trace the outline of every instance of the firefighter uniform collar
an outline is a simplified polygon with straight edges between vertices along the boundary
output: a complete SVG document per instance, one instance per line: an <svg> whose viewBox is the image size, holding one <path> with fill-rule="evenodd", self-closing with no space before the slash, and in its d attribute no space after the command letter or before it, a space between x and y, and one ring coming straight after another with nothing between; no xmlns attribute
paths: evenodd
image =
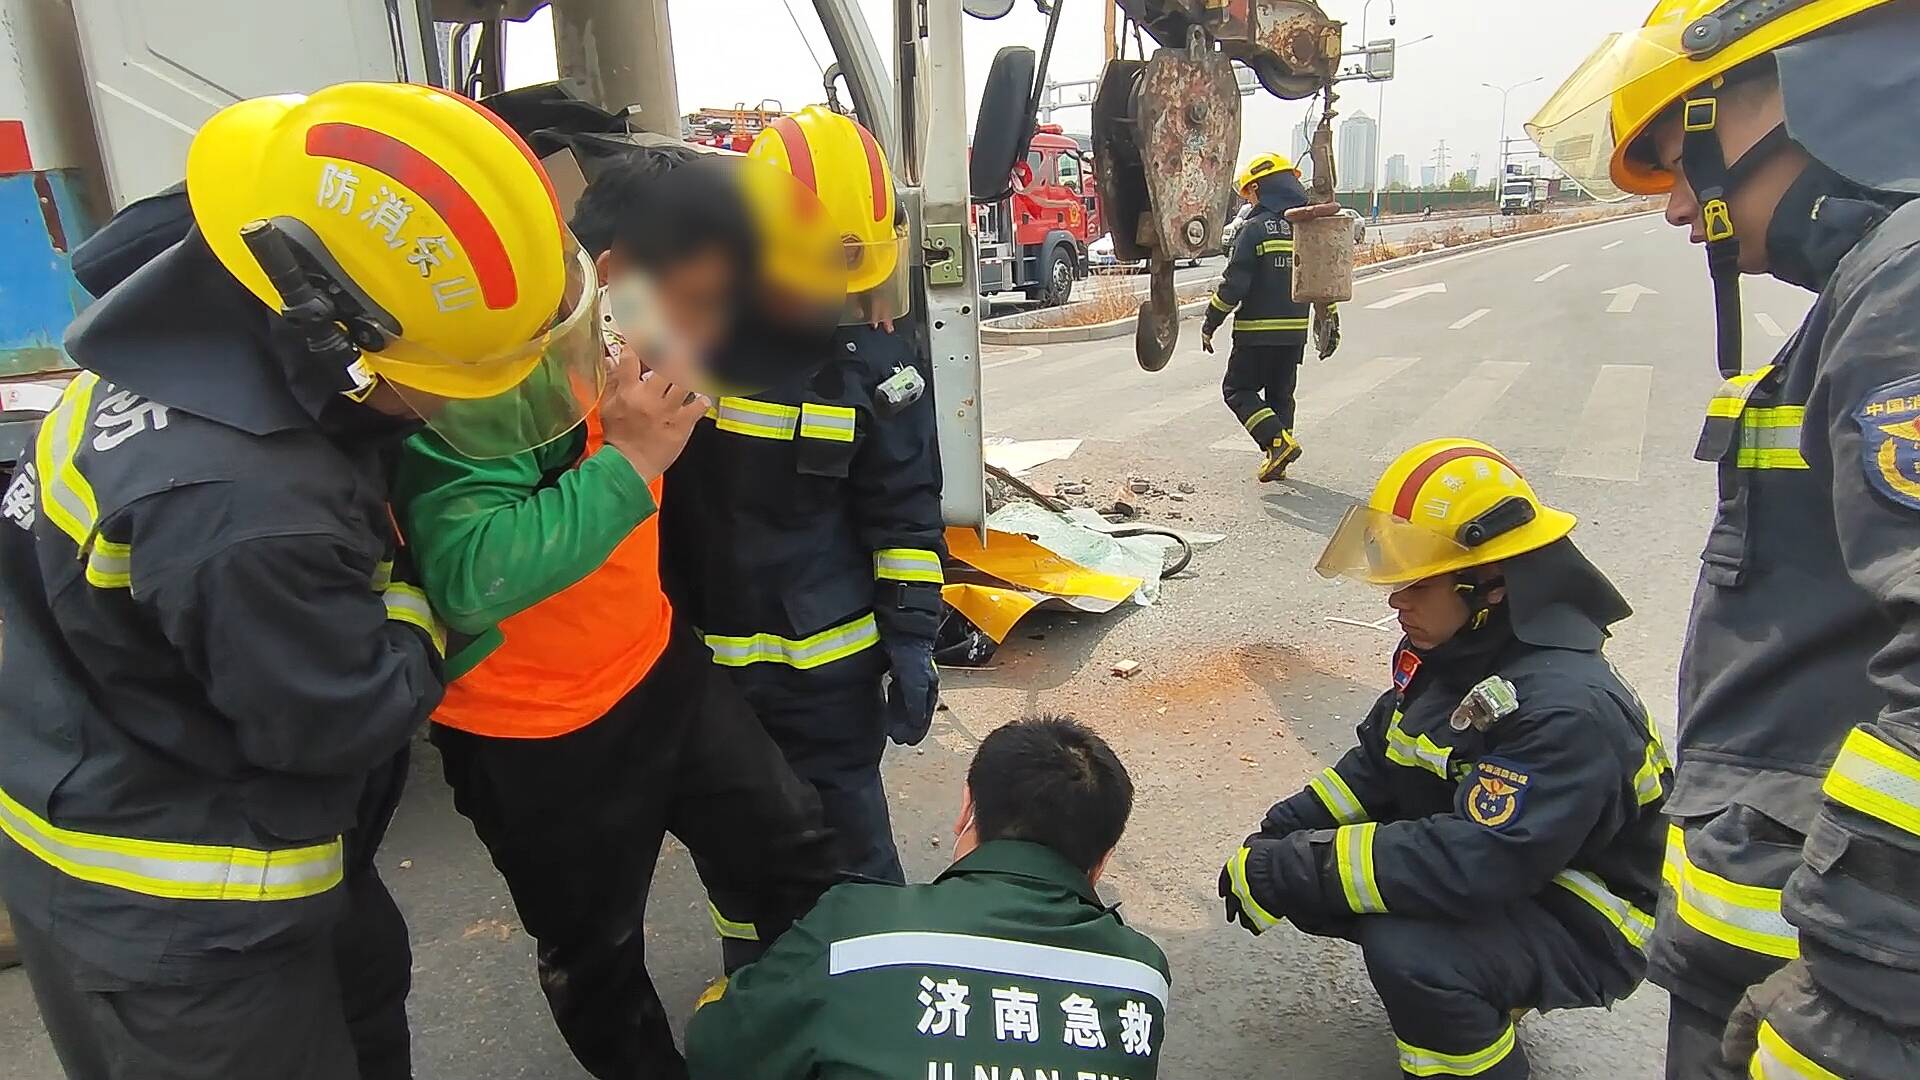
<svg viewBox="0 0 1920 1080"><path fill-rule="evenodd" d="M1017 840L995 840L983 843L971 853L956 861L938 876L937 881L972 874L987 874L1027 879L1071 891L1088 903L1105 910L1111 910L1101 900L1085 873L1056 852L1042 844Z"/></svg>
<svg viewBox="0 0 1920 1080"><path fill-rule="evenodd" d="M1419 649L1404 641L1396 651L1395 669L1400 670L1402 654L1410 654L1417 659L1414 666L1418 674L1451 689L1464 690L1493 673L1503 655L1514 640L1507 604L1503 603L1489 607L1486 623L1476 629L1463 629L1446 642L1429 649ZM1409 687L1400 686L1396 677L1396 686L1403 699L1411 696Z"/></svg>

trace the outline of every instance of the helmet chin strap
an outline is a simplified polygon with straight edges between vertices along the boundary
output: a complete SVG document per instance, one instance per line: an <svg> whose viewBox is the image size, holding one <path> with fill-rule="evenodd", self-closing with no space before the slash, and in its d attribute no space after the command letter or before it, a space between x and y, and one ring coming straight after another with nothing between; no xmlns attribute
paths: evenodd
<svg viewBox="0 0 1920 1080"><path fill-rule="evenodd" d="M1717 129L1719 92L1726 84L1726 77L1717 77L1685 100L1683 107L1682 165L1700 205L1705 228L1707 260L1715 296L1717 364L1723 378L1731 378L1742 370L1742 316L1739 259L1740 247L1728 201L1739 185L1762 163L1790 142L1784 123L1778 124L1729 166Z"/></svg>

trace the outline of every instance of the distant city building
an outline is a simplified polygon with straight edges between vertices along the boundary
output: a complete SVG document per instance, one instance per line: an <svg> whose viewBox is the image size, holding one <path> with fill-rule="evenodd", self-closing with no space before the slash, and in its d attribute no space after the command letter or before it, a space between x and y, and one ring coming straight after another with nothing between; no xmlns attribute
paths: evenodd
<svg viewBox="0 0 1920 1080"><path fill-rule="evenodd" d="M1367 190L1375 184L1378 176L1378 126L1375 120L1363 112L1357 111L1339 125L1336 169L1339 188L1343 190Z"/></svg>
<svg viewBox="0 0 1920 1080"><path fill-rule="evenodd" d="M1392 187L1397 184L1404 187L1409 185L1410 177L1408 163L1405 154L1395 154L1386 158L1384 182L1386 187Z"/></svg>
<svg viewBox="0 0 1920 1080"><path fill-rule="evenodd" d="M1303 117L1301 121L1292 128L1292 136L1290 158L1297 166L1306 160L1310 147L1311 132L1308 125L1307 119Z"/></svg>
<svg viewBox="0 0 1920 1080"><path fill-rule="evenodd" d="M1440 186L1442 179L1439 175L1439 171L1437 165L1421 165L1421 180L1420 187L1425 188L1432 188Z"/></svg>
<svg viewBox="0 0 1920 1080"><path fill-rule="evenodd" d="M1469 188L1477 188L1479 171L1478 166L1474 166L1468 168L1465 172Z"/></svg>

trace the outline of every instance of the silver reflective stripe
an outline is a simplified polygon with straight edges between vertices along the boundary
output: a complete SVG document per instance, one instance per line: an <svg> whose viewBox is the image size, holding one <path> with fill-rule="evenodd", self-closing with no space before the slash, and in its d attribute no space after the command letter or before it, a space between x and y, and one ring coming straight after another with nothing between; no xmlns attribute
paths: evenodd
<svg viewBox="0 0 1920 1080"><path fill-rule="evenodd" d="M1801 452L1800 441L1805 409L1802 405L1781 405L1766 407L1748 407L1741 415L1740 443L1736 461L1736 467L1754 469L1804 469L1808 467Z"/></svg>
<svg viewBox="0 0 1920 1080"><path fill-rule="evenodd" d="M1763 1020L1758 1031L1757 1050L1751 1061L1748 1074L1751 1080L1845 1080L1837 1074L1821 1066L1784 1039L1769 1021Z"/></svg>
<svg viewBox="0 0 1920 1080"><path fill-rule="evenodd" d="M1128 958L1021 941L967 934L928 932L892 932L834 941L829 950L829 976L835 976L894 966L954 968L1127 990L1151 996L1165 1009L1170 996L1167 978L1148 964Z"/></svg>
<svg viewBox="0 0 1920 1080"><path fill-rule="evenodd" d="M1323 804L1338 824L1345 825L1368 821L1368 814L1363 805L1342 777L1331 767L1309 782L1309 788Z"/></svg>
<svg viewBox="0 0 1920 1080"><path fill-rule="evenodd" d="M792 440L799 426L800 408L793 406L762 402L740 397L722 397L709 412L720 430L754 437L781 440Z"/></svg>
<svg viewBox="0 0 1920 1080"><path fill-rule="evenodd" d="M742 636L708 635L705 640L720 665L738 667L762 662L781 663L799 669L815 668L857 653L880 642L875 616L868 614L849 622L803 639L790 639L771 633Z"/></svg>
<svg viewBox="0 0 1920 1080"><path fill-rule="evenodd" d="M436 651L444 658L446 647L445 632L425 595L418 587L402 583L393 583L387 587L382 596L388 619L413 625L426 633Z"/></svg>
<svg viewBox="0 0 1920 1080"><path fill-rule="evenodd" d="M73 541L84 553L97 525L97 515L90 485L79 472L74 460L91 407L92 394L99 381L93 372L82 372L68 385L55 409L43 423L36 441L37 470L42 488L42 506L49 520Z"/></svg>
<svg viewBox="0 0 1920 1080"><path fill-rule="evenodd" d="M1463 1054L1448 1054L1416 1046L1403 1040L1396 1039L1402 1071L1417 1077L1446 1076L1463 1077L1481 1075L1507 1058L1516 1046L1515 1028L1509 1023L1499 1038L1485 1048Z"/></svg>
<svg viewBox="0 0 1920 1080"><path fill-rule="evenodd" d="M939 555L926 549L890 548L874 552L875 575L877 579L938 584L944 583L944 575Z"/></svg>
<svg viewBox="0 0 1920 1080"><path fill-rule="evenodd" d="M1654 930L1654 918L1615 894L1599 877L1580 871L1569 869L1556 874L1552 880L1555 884L1572 892L1605 917L1635 949L1644 949Z"/></svg>
<svg viewBox="0 0 1920 1080"><path fill-rule="evenodd" d="M802 437L831 441L852 442L856 435L856 413L854 408L807 403L802 406L799 432Z"/></svg>
<svg viewBox="0 0 1920 1080"><path fill-rule="evenodd" d="M1920 761L1865 731L1856 728L1849 735L1823 786L1824 793L1834 801L1920 837Z"/></svg>
<svg viewBox="0 0 1920 1080"><path fill-rule="evenodd" d="M86 579L94 586L104 588L129 588L131 583L131 551L129 545L107 540L103 537L96 537L87 558Z"/></svg>
<svg viewBox="0 0 1920 1080"><path fill-rule="evenodd" d="M167 899L262 901L303 898L327 891L343 880L343 854L340 840L302 848L273 851L108 836L65 829L49 823L0 790L0 829L30 854L72 878Z"/></svg>
<svg viewBox="0 0 1920 1080"><path fill-rule="evenodd" d="M1781 914L1781 890L1732 881L1693 865L1685 849L1685 834L1679 826L1670 825L1663 879L1675 892L1675 911L1683 922L1698 932L1726 944L1781 959L1794 959L1799 955L1797 931Z"/></svg>
<svg viewBox="0 0 1920 1080"><path fill-rule="evenodd" d="M1413 737L1400 726L1404 715L1396 709L1388 727L1386 756L1391 761L1404 766L1423 769L1443 779L1448 779L1448 766L1451 750L1437 745L1425 732Z"/></svg>

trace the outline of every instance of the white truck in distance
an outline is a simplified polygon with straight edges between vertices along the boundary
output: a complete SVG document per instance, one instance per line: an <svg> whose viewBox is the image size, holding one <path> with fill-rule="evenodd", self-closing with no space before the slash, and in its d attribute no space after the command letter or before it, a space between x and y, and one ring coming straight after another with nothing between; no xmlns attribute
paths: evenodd
<svg viewBox="0 0 1920 1080"><path fill-rule="evenodd" d="M1510 175L1503 182L1500 195L1500 210L1503 215L1509 215L1542 212L1558 194L1559 180L1537 176L1518 176Z"/></svg>

